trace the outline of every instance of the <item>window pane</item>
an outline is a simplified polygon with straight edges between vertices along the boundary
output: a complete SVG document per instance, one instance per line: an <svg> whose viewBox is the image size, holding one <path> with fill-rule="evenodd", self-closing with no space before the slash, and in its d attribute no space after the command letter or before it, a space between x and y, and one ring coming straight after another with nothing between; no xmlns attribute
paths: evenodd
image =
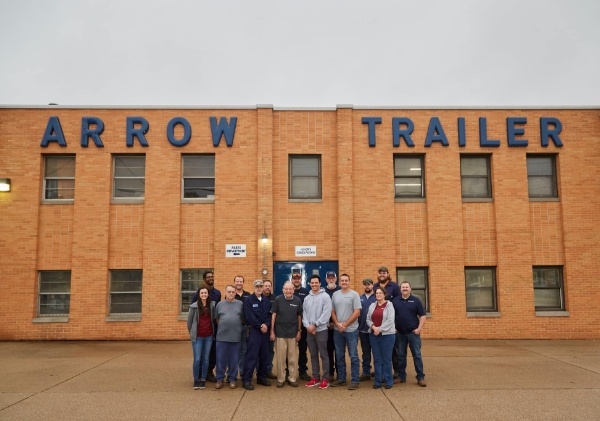
<svg viewBox="0 0 600 421"><path fill-rule="evenodd" d="M291 163L292 169L292 177L301 176L319 176L319 162L318 158L293 158Z"/></svg>
<svg viewBox="0 0 600 421"><path fill-rule="evenodd" d="M414 293L415 289L426 289L425 281L424 270L407 270L403 269L398 271L398 282L399 284L406 281L410 283Z"/></svg>
<svg viewBox="0 0 600 421"><path fill-rule="evenodd" d="M527 172L529 176L542 175L549 176L553 175L554 166L553 163L553 157L527 157Z"/></svg>
<svg viewBox="0 0 600 421"><path fill-rule="evenodd" d="M184 180L184 198L205 198L209 196L214 196L215 186L215 178L188 178Z"/></svg>
<svg viewBox="0 0 600 421"><path fill-rule="evenodd" d="M42 315L69 314L70 308L70 294L43 294L39 296L40 303L39 314Z"/></svg>
<svg viewBox="0 0 600 421"><path fill-rule="evenodd" d="M536 307L543 307L554 308L561 309L561 300L560 289L534 289L534 302Z"/></svg>
<svg viewBox="0 0 600 421"><path fill-rule="evenodd" d="M40 273L40 292L42 293L55 292L66 293L70 292L70 279L71 275L70 271L44 271Z"/></svg>
<svg viewBox="0 0 600 421"><path fill-rule="evenodd" d="M475 287L475 288L482 287L493 287L493 280L492 271L488 269L470 269L466 271L466 285L468 288Z"/></svg>
<svg viewBox="0 0 600 421"><path fill-rule="evenodd" d="M395 158L395 177L413 177L418 176L419 178L422 174L421 162L421 158L416 157L412 158Z"/></svg>
<svg viewBox="0 0 600 421"><path fill-rule="evenodd" d="M493 310L494 308L493 291L490 289L470 289L466 291L467 310L480 309Z"/></svg>
<svg viewBox="0 0 600 421"><path fill-rule="evenodd" d="M426 305L426 295L424 290L420 289L412 289L410 293L420 299L421 303L425 309Z"/></svg>
<svg viewBox="0 0 600 421"><path fill-rule="evenodd" d="M45 199L74 199L74 193L75 179L48 179L46 183Z"/></svg>
<svg viewBox="0 0 600 421"><path fill-rule="evenodd" d="M314 177L296 177L292 179L292 193L294 198L319 198L319 179Z"/></svg>
<svg viewBox="0 0 600 421"><path fill-rule="evenodd" d="M110 313L141 313L142 303L142 294L115 294L111 293L111 304Z"/></svg>
<svg viewBox="0 0 600 421"><path fill-rule="evenodd" d="M145 189L145 184L143 179L137 179L115 179L115 197L144 197Z"/></svg>
<svg viewBox="0 0 600 421"><path fill-rule="evenodd" d="M421 178L395 178L395 191L396 196L421 196L422 193Z"/></svg>
<svg viewBox="0 0 600 421"><path fill-rule="evenodd" d="M528 177L528 186L529 196L532 197L542 196L543 197L551 197L555 196L553 189L553 181L551 177Z"/></svg>
<svg viewBox="0 0 600 421"><path fill-rule="evenodd" d="M183 159L184 166L183 177L215 177L215 156L184 156Z"/></svg>
<svg viewBox="0 0 600 421"><path fill-rule="evenodd" d="M488 197L488 185L487 178L462 178L461 182L462 188L462 193L463 197Z"/></svg>
<svg viewBox="0 0 600 421"><path fill-rule="evenodd" d="M115 157L115 177L144 177L145 173L145 156L131 156L129 157Z"/></svg>
<svg viewBox="0 0 600 421"><path fill-rule="evenodd" d="M45 173L45 177L75 177L75 156L62 156L50 157L46 157Z"/></svg>
<svg viewBox="0 0 600 421"><path fill-rule="evenodd" d="M483 157L470 157L466 158L464 156L461 160L461 175L466 176L481 176L488 177L487 161L488 162L487 158Z"/></svg>

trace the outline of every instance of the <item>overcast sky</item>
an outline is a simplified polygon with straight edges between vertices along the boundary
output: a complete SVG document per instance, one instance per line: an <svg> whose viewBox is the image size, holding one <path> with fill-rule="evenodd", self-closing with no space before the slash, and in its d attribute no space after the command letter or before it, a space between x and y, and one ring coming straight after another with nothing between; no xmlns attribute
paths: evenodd
<svg viewBox="0 0 600 421"><path fill-rule="evenodd" d="M419 0L408 1L246 0L230 1L168 0L0 0L0 104L123 105L196 106L272 104L276 107L335 107L338 103L359 106L591 106L600 104L600 0Z"/></svg>

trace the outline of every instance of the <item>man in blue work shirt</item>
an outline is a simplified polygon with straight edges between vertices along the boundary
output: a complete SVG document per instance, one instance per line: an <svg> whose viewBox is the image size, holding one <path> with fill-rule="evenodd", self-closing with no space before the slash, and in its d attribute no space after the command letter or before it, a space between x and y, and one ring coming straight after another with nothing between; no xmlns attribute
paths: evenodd
<svg viewBox="0 0 600 421"><path fill-rule="evenodd" d="M400 286L401 291L401 295L395 298L392 302L395 312L395 326L397 331L396 335L399 343L398 354L398 376L397 383L406 383L407 347L410 347L411 353L413 357L417 382L419 386L426 387L426 383L424 379L423 363L421 355L421 333L426 320L426 313L419 299L411 294L411 286L409 282L402 282Z"/></svg>
<svg viewBox="0 0 600 421"><path fill-rule="evenodd" d="M243 303L244 317L248 327L247 348L244 363L244 368L242 373L243 387L247 390L254 390L251 380L254 372L258 367L257 376L257 383L266 386L270 386L271 382L267 379L267 370L269 351L269 331L271 324L271 301L267 298L262 296L263 280L255 280L253 284L255 292L244 299Z"/></svg>

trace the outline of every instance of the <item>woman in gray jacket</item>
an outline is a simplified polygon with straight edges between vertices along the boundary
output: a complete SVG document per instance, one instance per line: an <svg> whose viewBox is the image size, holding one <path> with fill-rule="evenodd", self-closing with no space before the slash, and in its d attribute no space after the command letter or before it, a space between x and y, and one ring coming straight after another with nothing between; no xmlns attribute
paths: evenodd
<svg viewBox="0 0 600 421"><path fill-rule="evenodd" d="M395 340L395 311L393 305L385 299L385 291L381 288L375 289L376 302L369 307L366 321L369 328L370 335L369 336L374 362L375 374L373 386L374 389L379 389L385 380L385 389L393 388L392 353Z"/></svg>
<svg viewBox="0 0 600 421"><path fill-rule="evenodd" d="M204 389L208 369L210 352L212 344L215 327L214 323L215 317L215 303L211 301L208 289L205 287L201 287L198 292L199 300L190 305L188 313L187 324L187 328L189 332L193 350L193 365L194 389Z"/></svg>

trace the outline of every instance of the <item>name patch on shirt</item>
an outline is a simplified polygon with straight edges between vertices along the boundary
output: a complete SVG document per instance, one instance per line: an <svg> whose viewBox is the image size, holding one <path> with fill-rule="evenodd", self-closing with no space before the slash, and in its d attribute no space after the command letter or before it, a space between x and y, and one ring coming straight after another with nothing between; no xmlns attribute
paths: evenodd
<svg viewBox="0 0 600 421"><path fill-rule="evenodd" d="M258 304L253 304L254 309L255 308L259 307Z"/></svg>

